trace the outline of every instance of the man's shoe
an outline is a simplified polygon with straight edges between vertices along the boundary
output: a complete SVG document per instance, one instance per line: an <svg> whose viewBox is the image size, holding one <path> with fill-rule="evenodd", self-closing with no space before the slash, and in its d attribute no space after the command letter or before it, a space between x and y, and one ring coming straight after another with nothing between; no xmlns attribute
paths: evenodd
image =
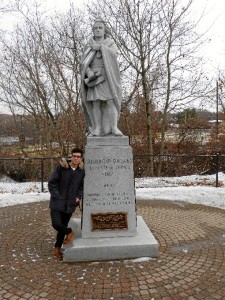
<svg viewBox="0 0 225 300"><path fill-rule="evenodd" d="M75 232L73 231L71 231L66 237L63 242L63 244L70 244L71 243L74 236L75 236Z"/></svg>
<svg viewBox="0 0 225 300"><path fill-rule="evenodd" d="M61 248L59 247L54 247L52 251L52 253L57 259L62 260L63 259L63 255L61 251Z"/></svg>

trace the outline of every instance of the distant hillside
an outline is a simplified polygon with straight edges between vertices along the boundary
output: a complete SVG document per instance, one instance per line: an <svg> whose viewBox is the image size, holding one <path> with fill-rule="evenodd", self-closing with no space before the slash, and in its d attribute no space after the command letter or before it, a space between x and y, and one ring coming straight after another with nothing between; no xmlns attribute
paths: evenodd
<svg viewBox="0 0 225 300"><path fill-rule="evenodd" d="M9 114L0 114L0 136L18 136L22 133L26 136L32 136L34 132L34 128L32 120L32 118L28 116L24 116L18 115L14 116Z"/></svg>
<svg viewBox="0 0 225 300"><path fill-rule="evenodd" d="M1 136L10 135L12 134L12 130L14 131L15 130L14 125L13 127L14 119L13 121L13 116L8 114L0 114L0 134ZM14 128L14 130L13 129Z"/></svg>

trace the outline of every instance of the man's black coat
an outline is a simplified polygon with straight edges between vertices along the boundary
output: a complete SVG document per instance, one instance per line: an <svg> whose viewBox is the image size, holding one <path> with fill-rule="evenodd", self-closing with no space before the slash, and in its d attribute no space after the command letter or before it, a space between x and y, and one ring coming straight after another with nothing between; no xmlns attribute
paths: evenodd
<svg viewBox="0 0 225 300"><path fill-rule="evenodd" d="M82 199L83 195L83 183L85 172L82 167L79 166L76 170L73 170L64 158L60 163L55 169L50 177L48 184L48 188L51 196L50 199L50 205L49 205L52 210L60 211L66 213L73 213L79 204L76 202L76 198Z"/></svg>

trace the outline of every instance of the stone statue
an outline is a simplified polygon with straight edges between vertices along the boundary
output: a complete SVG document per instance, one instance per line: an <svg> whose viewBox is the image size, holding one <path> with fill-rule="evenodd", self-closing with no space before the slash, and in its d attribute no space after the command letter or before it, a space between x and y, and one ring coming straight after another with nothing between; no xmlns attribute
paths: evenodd
<svg viewBox="0 0 225 300"><path fill-rule="evenodd" d="M122 93L119 68L117 60L117 47L112 39L109 38L107 29L103 21L95 21L93 28L93 33L94 37L90 39L85 48L81 60L81 82L82 102L84 109L84 113L89 126L90 136L99 136L112 134L118 136L123 136L122 132L118 129L117 125L120 113L122 96Z"/></svg>

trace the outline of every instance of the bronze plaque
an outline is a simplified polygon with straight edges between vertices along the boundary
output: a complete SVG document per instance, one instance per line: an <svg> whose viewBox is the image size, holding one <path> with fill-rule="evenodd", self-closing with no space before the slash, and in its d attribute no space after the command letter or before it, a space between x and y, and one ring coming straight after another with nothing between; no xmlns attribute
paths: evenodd
<svg viewBox="0 0 225 300"><path fill-rule="evenodd" d="M92 226L92 231L96 231L115 230L126 230L128 229L127 218L127 212L108 212L106 213L93 213L91 214Z"/></svg>

